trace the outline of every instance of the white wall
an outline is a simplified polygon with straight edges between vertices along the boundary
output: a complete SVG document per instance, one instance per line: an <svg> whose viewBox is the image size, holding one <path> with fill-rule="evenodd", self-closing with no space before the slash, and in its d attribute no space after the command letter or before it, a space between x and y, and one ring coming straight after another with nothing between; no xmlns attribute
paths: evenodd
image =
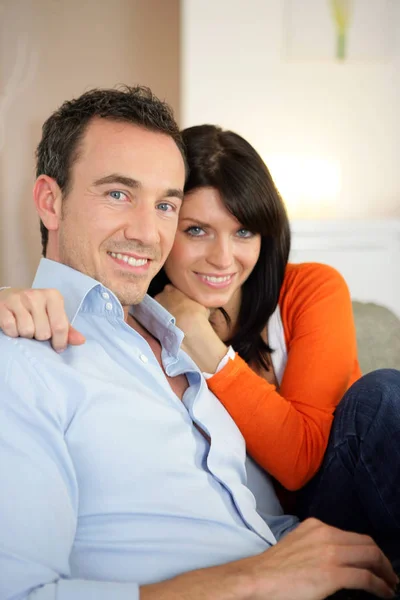
<svg viewBox="0 0 400 600"><path fill-rule="evenodd" d="M292 222L292 238L291 261L296 262L321 262L333 266L344 276L353 298L365 302L371 302L383 305L390 309L400 318L400 279L399 275L400 253L400 219L374 221L370 220L333 220L317 221L302 220Z"/></svg>
<svg viewBox="0 0 400 600"><path fill-rule="evenodd" d="M285 0L182 0L182 92L181 101L183 126L206 122L216 123L241 133L256 147L268 164L286 200L292 217L367 218L400 216L400 181L398 164L400 155L400 1L388 0L393 12L393 41L390 60L338 63L334 61L288 61L283 54L285 27Z"/></svg>
<svg viewBox="0 0 400 600"><path fill-rule="evenodd" d="M0 285L27 285L31 282L40 254L39 226L31 197L31 191L34 178L34 151L40 137L42 123L61 103L93 87L113 86L120 83L148 85L160 96L166 99L179 111L179 0L62 0L0 0Z"/></svg>

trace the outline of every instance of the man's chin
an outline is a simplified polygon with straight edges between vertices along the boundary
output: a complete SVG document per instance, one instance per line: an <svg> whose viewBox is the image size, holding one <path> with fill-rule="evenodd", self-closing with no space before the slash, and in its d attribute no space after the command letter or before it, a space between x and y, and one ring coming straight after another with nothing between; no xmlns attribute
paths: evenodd
<svg viewBox="0 0 400 600"><path fill-rule="evenodd" d="M120 293L116 293L116 295L123 306L128 306L140 304L145 296L147 292L147 287L145 290L141 289L134 292L124 290L124 291Z"/></svg>
<svg viewBox="0 0 400 600"><path fill-rule="evenodd" d="M138 304L142 301L146 294L148 289L149 282L143 281L139 284L136 282L130 284L126 282L123 283L109 280L101 282L113 292L123 306L128 306Z"/></svg>

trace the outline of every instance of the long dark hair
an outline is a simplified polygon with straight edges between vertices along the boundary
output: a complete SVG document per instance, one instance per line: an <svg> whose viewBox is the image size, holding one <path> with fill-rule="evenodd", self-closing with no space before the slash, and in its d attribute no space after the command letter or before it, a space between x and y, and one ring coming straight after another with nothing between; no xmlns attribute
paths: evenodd
<svg viewBox="0 0 400 600"><path fill-rule="evenodd" d="M242 226L250 231L261 235L261 248L259 258L252 272L243 285L241 304L235 333L229 342L246 362L253 362L267 369L270 367L269 354L272 350L261 337L261 333L277 306L290 250L290 228L284 204L269 172L264 162L254 148L242 137L231 131L225 131L215 125L200 125L183 130L182 135L185 146L189 173L185 187L185 193L204 187L212 187L218 190L226 207ZM163 269L151 282L149 293L154 296L161 291L169 281Z"/></svg>

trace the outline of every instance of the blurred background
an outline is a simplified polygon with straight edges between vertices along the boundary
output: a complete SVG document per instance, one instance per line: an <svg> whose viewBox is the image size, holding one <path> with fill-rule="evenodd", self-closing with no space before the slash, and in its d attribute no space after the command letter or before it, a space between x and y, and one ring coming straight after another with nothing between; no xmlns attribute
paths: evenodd
<svg viewBox="0 0 400 600"><path fill-rule="evenodd" d="M285 200L292 223L294 237L292 259L328 262L344 272L355 298L382 302L400 314L400 184L398 164L400 149L400 0L112 0L0 0L0 285L30 285L40 254L39 227L30 193L34 179L34 154L43 121L64 101L93 87L109 87L122 83L147 85L173 106L181 127L209 122L237 131L249 140L264 158Z"/></svg>

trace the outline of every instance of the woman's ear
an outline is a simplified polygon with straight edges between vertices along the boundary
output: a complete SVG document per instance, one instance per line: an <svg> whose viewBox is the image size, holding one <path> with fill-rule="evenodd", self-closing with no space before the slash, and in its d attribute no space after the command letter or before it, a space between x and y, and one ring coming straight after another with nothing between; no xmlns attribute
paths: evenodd
<svg viewBox="0 0 400 600"><path fill-rule="evenodd" d="M37 212L42 222L49 231L54 231L58 230L61 218L62 208L62 193L56 181L52 178L46 175L40 175L36 181L33 190L33 196Z"/></svg>

